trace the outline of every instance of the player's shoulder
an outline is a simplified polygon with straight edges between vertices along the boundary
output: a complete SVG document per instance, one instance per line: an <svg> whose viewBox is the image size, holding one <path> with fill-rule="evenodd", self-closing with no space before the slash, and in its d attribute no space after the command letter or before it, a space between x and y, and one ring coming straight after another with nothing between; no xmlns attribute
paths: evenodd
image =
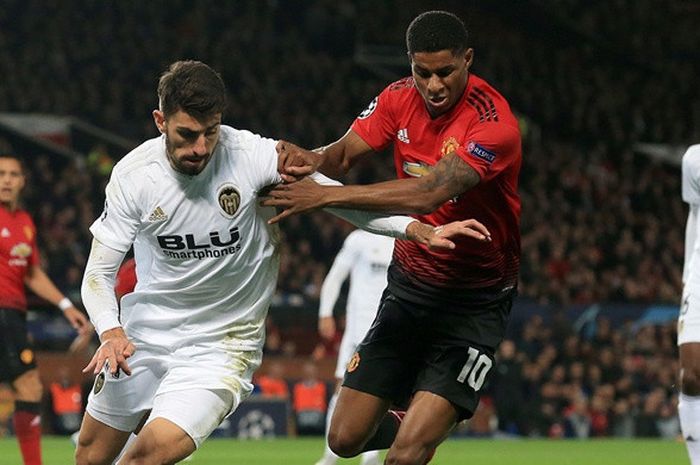
<svg viewBox="0 0 700 465"><path fill-rule="evenodd" d="M154 163L157 163L159 159L164 159L165 144L162 136L147 140L135 148L121 159L113 168L113 175L117 175L122 177L131 176L137 173L145 167Z"/></svg>
<svg viewBox="0 0 700 465"><path fill-rule="evenodd" d="M219 144L228 152L243 152L255 155L258 151L269 151L269 145L277 142L272 139L266 138L258 134L248 130L235 128L223 124L220 128L220 135Z"/></svg>
<svg viewBox="0 0 700 465"><path fill-rule="evenodd" d="M689 169L687 168L698 169L700 166L700 144L696 144L690 146L685 152L682 158L682 165L683 169Z"/></svg>
<svg viewBox="0 0 700 465"><path fill-rule="evenodd" d="M498 123L517 127L517 121L511 109L509 104L503 95L484 79L471 73L465 96L468 106L474 113L479 123Z"/></svg>
<svg viewBox="0 0 700 465"><path fill-rule="evenodd" d="M389 92L401 93L402 92L407 92L415 88L415 83L414 79L410 76L408 76L393 82L386 86L386 90Z"/></svg>

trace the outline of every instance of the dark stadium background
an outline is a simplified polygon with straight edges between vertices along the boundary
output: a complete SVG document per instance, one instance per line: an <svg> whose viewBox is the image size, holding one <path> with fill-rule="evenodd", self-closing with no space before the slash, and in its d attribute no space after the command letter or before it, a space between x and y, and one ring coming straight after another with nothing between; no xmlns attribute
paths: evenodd
<svg viewBox="0 0 700 465"><path fill-rule="evenodd" d="M354 118L386 84L409 73L402 36L409 21L420 11L437 7L459 13L468 26L476 52L473 72L487 79L508 98L520 120L524 139L524 163L521 176L522 216L522 265L518 296L509 330L510 352L499 353L500 364L474 420L457 432L464 435L576 436L580 430L591 436L643 436L673 438L678 436L675 325L680 295L686 208L680 200L680 156L687 145L700 141L699 30L700 3L694 1L616 0L607 2L582 0L458 1L453 2L252 0L230 1L114 1L2 0L0 10L0 151L26 156L31 176L23 197L38 226L45 268L63 291L78 303L81 276L90 242L88 227L101 210L104 186L113 163L140 141L157 135L151 118L157 77L174 59L201 59L221 72L229 91L230 104L225 123L312 148L340 137ZM319 347L316 326L318 292L326 271L351 227L321 212L284 221L285 242L279 286L268 324L271 336L262 374L274 360L282 362L289 385L301 377L304 361L314 359L321 378L332 386L333 347ZM34 298L30 326L41 352L40 367L47 386L66 365L73 381L91 385L78 371L89 355L64 353L74 335L55 310ZM393 177L390 154L383 152L343 181L364 183ZM53 432L47 395L44 429ZM9 427L6 408L2 408L0 431ZM1 405L12 405L4 390Z"/></svg>

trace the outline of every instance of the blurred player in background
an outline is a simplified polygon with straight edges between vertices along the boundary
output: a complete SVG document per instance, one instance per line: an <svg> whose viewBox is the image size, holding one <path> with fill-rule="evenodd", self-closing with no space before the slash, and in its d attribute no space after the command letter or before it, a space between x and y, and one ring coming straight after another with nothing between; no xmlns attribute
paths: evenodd
<svg viewBox="0 0 700 465"><path fill-rule="evenodd" d="M393 143L397 180L362 186L323 187L307 180L275 187L263 204L285 208L273 221L307 210L329 206L397 213L412 213L422 221L435 225L464 218L478 218L492 231L492 242L483 244L464 237L450 253L431 251L423 246L399 240L394 249L394 262L389 269L388 286L376 320L350 364L338 397L329 435L330 447L341 456L353 456L365 450L390 447L386 463L420 465L429 461L435 447L446 438L457 422L473 416L483 387L494 363L494 353L504 335L518 280L520 253L520 201L517 189L522 158L519 125L504 97L483 79L469 72L474 56L463 21L451 13L431 10L416 17L407 29L406 40L412 75L389 85L358 117L343 138L312 153L287 144L280 158L282 172L298 176L309 172L289 166L302 159L331 177L340 177L360 159ZM407 414L387 412L390 403L412 396Z"/></svg>
<svg viewBox="0 0 700 465"><path fill-rule="evenodd" d="M700 227L700 145L694 145L687 150L682 159L682 200L690 205L686 228L685 249L685 258L683 272L684 287L678 323L678 340L680 359L680 382L681 390L678 407L682 433L685 439L691 465L700 465L700 238L698 234Z"/></svg>
<svg viewBox="0 0 700 465"><path fill-rule="evenodd" d="M366 334L375 317L382 294L387 284L386 276L393 250L394 240L388 237L375 235L361 230L356 230L349 234L334 261L322 285L320 296L319 321L319 332L322 338L328 340L333 338L336 332L336 327L333 310L343 282L349 277L350 281L346 309L346 325L339 351L335 376L337 380L336 391L330 401L327 413L326 430L329 428L337 397L337 393L346 368L358 346ZM323 456L315 465L334 465L339 457L326 446ZM366 465L379 465L379 455L377 451L367 451L362 454L361 464Z"/></svg>
<svg viewBox="0 0 700 465"><path fill-rule="evenodd" d="M86 369L97 375L80 432L75 461L80 465L111 464L131 434L146 420L132 446L127 448L119 464L173 464L193 452L252 391L251 377L261 362L266 315L276 286L279 264L279 228L268 223L275 210L258 206L258 193L279 182L277 141L220 124L226 105L225 87L219 75L206 64L195 61L176 61L160 78L158 88L159 108L152 113L161 136L144 142L115 165L106 189L104 213L90 227L94 238L82 285L83 300L102 342ZM453 223L438 229L406 217L383 217L363 212L344 210L335 213L362 227L435 246L450 247L453 233L487 241L488 230L474 220ZM115 275L125 255L133 244L138 279L134 291L124 296L118 309L114 287Z"/></svg>
<svg viewBox="0 0 700 465"><path fill-rule="evenodd" d="M28 213L19 207L19 196L26 182L23 164L18 157L11 155L0 155L0 382L10 382L15 396L13 423L25 465L41 465L40 438L41 434L40 407L43 389L35 361L35 355L28 337L26 318L27 305L25 285L37 295L61 309L65 317L81 336L89 337L92 332L92 327L85 316L56 287L40 266L39 255L36 240L36 228Z"/></svg>

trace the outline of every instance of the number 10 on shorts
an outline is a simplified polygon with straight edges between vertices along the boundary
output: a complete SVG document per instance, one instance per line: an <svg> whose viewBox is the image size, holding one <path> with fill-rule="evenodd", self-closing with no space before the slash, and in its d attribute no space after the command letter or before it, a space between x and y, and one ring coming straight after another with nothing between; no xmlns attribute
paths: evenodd
<svg viewBox="0 0 700 465"><path fill-rule="evenodd" d="M469 356L467 361L463 367L457 379L458 382L463 383L466 381L467 384L476 391L480 390L485 380L487 374L492 366L492 360L485 354L480 354L478 350L472 347L469 347L468 352Z"/></svg>

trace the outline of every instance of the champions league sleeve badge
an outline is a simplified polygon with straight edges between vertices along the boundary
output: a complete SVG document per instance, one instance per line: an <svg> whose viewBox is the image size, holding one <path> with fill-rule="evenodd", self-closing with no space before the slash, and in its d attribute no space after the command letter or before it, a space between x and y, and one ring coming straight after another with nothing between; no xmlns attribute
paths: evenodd
<svg viewBox="0 0 700 465"><path fill-rule="evenodd" d="M240 193L234 185L230 183L226 183L219 188L217 192L217 200L222 214L227 218L233 218L239 209L241 201Z"/></svg>

